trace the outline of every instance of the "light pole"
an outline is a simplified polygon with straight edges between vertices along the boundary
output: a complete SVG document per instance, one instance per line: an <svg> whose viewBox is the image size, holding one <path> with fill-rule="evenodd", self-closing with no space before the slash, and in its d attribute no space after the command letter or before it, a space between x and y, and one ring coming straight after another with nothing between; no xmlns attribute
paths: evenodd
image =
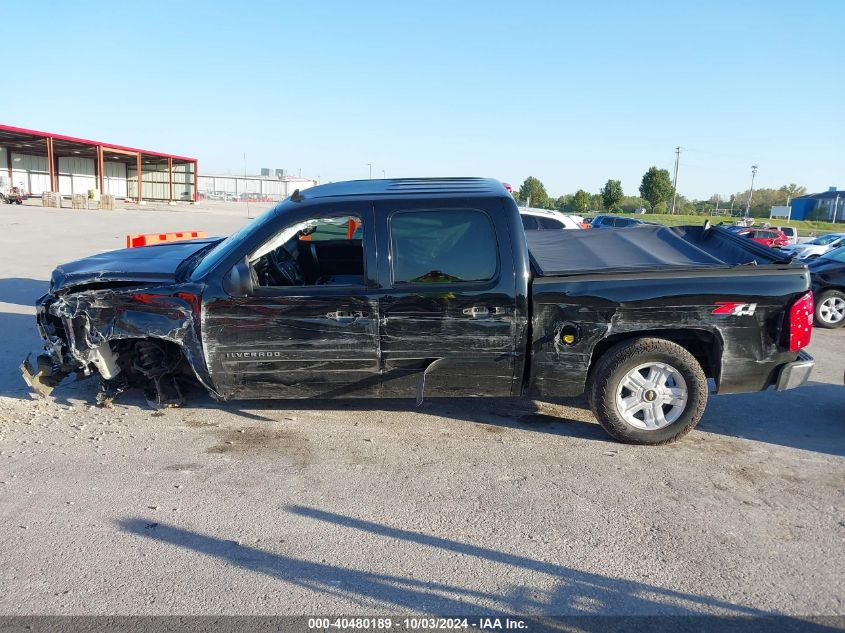
<svg viewBox="0 0 845 633"><path fill-rule="evenodd" d="M368 164L369 172L369 179L372 179L372 163L366 163Z"/></svg>
<svg viewBox="0 0 845 633"><path fill-rule="evenodd" d="M750 212L750 208L753 195L754 182L758 168L758 165L752 165L752 174L751 185L747 201L745 215L746 218L749 217Z"/></svg>
<svg viewBox="0 0 845 633"><path fill-rule="evenodd" d="M386 170L382 169L382 175L383 179L386 179Z"/></svg>
<svg viewBox="0 0 845 633"><path fill-rule="evenodd" d="M670 213L673 214L675 213L675 209L677 194L677 181L679 165L679 160L681 151L681 147L679 145L676 149L676 157L674 169L673 190L672 206Z"/></svg>

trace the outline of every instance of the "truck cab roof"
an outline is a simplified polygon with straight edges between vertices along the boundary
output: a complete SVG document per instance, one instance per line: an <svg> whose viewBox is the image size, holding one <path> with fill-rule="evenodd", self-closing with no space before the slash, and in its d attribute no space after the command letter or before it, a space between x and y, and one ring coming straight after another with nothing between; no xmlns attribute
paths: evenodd
<svg viewBox="0 0 845 633"><path fill-rule="evenodd" d="M417 197L512 197L500 181L490 178L458 177L456 178L414 178L358 180L323 184L296 193L290 198L295 202L335 198L365 197L370 198Z"/></svg>

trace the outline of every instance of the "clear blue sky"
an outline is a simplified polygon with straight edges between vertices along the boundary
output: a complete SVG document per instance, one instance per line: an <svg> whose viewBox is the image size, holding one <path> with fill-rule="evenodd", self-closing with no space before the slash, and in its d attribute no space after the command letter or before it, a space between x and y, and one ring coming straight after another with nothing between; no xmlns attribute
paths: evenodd
<svg viewBox="0 0 845 633"><path fill-rule="evenodd" d="M3 2L3 22L24 30L19 38L6 28L6 89L0 101L0 122L199 157L201 172L242 172L245 152L250 173L262 166L284 168L326 181L367 177L367 162L379 176L484 175L519 184L529 174L540 178L554 196L583 188L595 193L609 177L621 179L626 193L635 195L642 173L651 165L672 169L675 145L683 146L679 192L697 199L746 189L752 163L759 163L759 187L796 182L814 190L845 186L845 1L572 2L393 2L109 2Z"/></svg>

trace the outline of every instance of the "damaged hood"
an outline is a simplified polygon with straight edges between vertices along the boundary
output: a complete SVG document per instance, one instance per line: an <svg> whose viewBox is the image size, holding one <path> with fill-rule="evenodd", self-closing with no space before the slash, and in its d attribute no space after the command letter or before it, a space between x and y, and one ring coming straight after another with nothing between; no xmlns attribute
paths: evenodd
<svg viewBox="0 0 845 633"><path fill-rule="evenodd" d="M218 242L221 238L211 238L176 242L150 246L111 251L73 261L59 266L52 272L50 292L55 293L83 284L97 284L110 282L152 284L164 284L176 281L176 272L181 262L210 244Z"/></svg>

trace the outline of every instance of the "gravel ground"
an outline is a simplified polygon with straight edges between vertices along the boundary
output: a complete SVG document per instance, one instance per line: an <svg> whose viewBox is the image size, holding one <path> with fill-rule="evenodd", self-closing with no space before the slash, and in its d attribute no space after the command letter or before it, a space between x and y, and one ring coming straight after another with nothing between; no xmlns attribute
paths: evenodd
<svg viewBox="0 0 845 633"><path fill-rule="evenodd" d="M27 350L38 347L31 306L56 263L123 245L126 233L206 229L211 235L231 232L245 221L243 208L219 205L209 209L179 207L108 212L52 210L31 206L0 209L0 323L4 340L0 355L0 614L323 614L503 611L530 614L617 614L844 615L845 459L845 331L816 331L810 350L819 362L811 383L797 391L713 397L699 429L678 444L653 449L610 442L580 400L546 404L517 400L430 401L417 410L411 401L250 402L219 405L200 395L186 408L153 413L136 394L126 394L111 410L91 407L96 386L90 381L60 387L53 401L31 400L16 370Z"/></svg>

